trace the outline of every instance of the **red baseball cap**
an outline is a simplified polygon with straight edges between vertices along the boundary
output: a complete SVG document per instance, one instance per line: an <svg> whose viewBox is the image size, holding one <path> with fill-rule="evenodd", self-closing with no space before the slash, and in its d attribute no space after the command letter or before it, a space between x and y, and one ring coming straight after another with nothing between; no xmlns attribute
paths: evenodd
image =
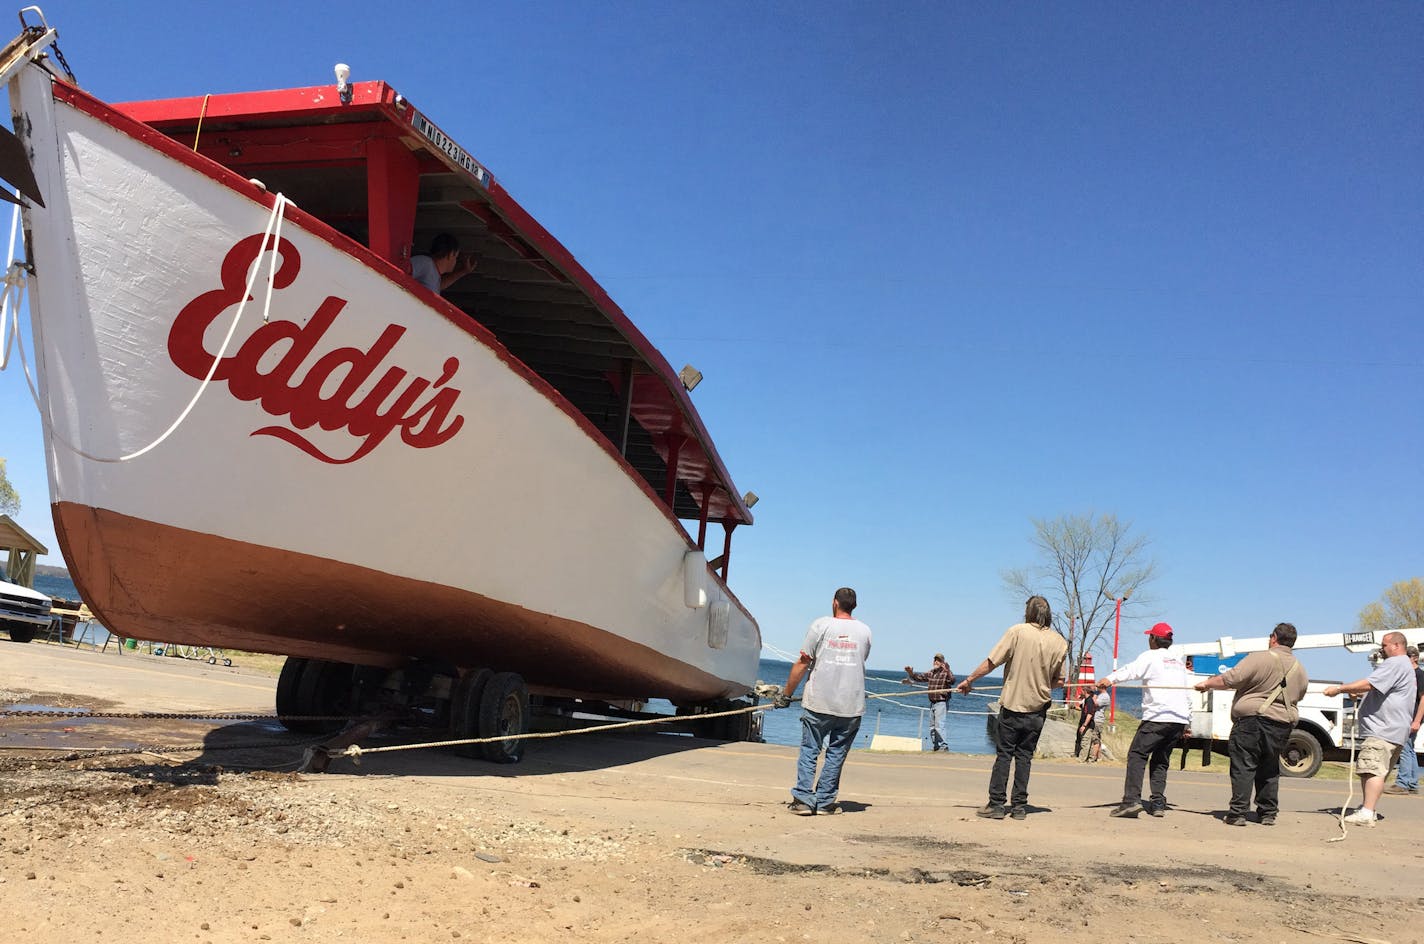
<svg viewBox="0 0 1424 944"><path fill-rule="evenodd" d="M1160 638L1173 636L1173 630L1171 626L1164 622L1159 622L1146 631L1144 634Z"/></svg>

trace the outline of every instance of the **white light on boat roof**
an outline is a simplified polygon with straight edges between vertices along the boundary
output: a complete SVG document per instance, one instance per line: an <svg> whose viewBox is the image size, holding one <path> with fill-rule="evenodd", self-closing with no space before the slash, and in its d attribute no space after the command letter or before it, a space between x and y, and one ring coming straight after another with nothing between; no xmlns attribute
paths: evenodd
<svg viewBox="0 0 1424 944"><path fill-rule="evenodd" d="M702 373L688 363L678 374L679 378L687 391L691 392L701 381L703 377Z"/></svg>
<svg viewBox="0 0 1424 944"><path fill-rule="evenodd" d="M334 68L339 98L345 104L352 102L353 92L349 83L351 71L349 65L342 63L337 63Z"/></svg>

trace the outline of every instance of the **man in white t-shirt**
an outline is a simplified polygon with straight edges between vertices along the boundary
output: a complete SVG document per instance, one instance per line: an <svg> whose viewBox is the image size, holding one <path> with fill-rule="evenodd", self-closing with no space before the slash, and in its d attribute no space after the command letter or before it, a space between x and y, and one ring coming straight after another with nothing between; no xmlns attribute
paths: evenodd
<svg viewBox="0 0 1424 944"><path fill-rule="evenodd" d="M852 615L857 603L854 589L842 587L834 593L831 616L818 618L811 625L776 706L785 708L804 678L808 678L802 704L802 737L796 780L788 810L798 815L831 815L843 811L837 801L841 771L858 731L865 708L864 668L871 648L871 630ZM816 777L817 760L824 748L825 758L818 781Z"/></svg>
<svg viewBox="0 0 1424 944"><path fill-rule="evenodd" d="M1122 803L1108 814L1118 818L1136 818L1143 808L1154 817L1164 817L1166 808L1165 791L1171 753L1190 721L1191 709L1187 671L1184 661L1172 652L1173 630L1169 624L1161 621L1147 631L1149 649L1130 663L1112 672L1097 683L1101 691L1119 682L1143 680L1142 719L1129 749ZM1150 772L1150 799L1144 804L1141 799L1145 768Z"/></svg>
<svg viewBox="0 0 1424 944"><path fill-rule="evenodd" d="M1368 677L1345 685L1327 687L1323 694L1330 696L1341 693L1364 697L1357 711L1357 736L1363 737L1356 764L1356 770L1362 781L1363 800L1361 807L1344 818L1345 822L1373 827L1378 819L1375 808L1383 792L1385 781L1403 746L1412 743L1411 727L1413 719L1417 686L1414 669L1407 655L1407 638L1400 632L1389 632L1382 641L1384 658Z"/></svg>

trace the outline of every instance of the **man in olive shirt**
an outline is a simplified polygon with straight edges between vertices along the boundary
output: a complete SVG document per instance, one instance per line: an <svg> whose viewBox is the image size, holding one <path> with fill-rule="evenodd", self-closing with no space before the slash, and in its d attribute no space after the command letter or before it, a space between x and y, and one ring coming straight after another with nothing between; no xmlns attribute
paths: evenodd
<svg viewBox="0 0 1424 944"><path fill-rule="evenodd" d="M1279 623L1270 635L1268 651L1251 653L1233 667L1196 685L1195 690L1236 689L1231 709L1232 728L1228 742L1232 796L1224 824L1245 827L1254 789L1260 825L1274 825L1277 817L1281 753L1298 718L1296 705L1307 689L1308 675L1291 651L1298 633L1292 623Z"/></svg>
<svg viewBox="0 0 1424 944"><path fill-rule="evenodd" d="M1004 666L1004 685L1000 700L996 757L989 785L989 803L976 814L991 819L1011 818L1022 821L1027 815L1028 784L1033 756L1045 721L1053 687L1061 685L1064 679L1067 642L1051 626L1051 610L1045 597L1033 596L1026 601L1024 622L1010 627L985 659L955 690L968 695L974 682L1000 665ZM1010 762L1014 767L1012 810L1006 807Z"/></svg>

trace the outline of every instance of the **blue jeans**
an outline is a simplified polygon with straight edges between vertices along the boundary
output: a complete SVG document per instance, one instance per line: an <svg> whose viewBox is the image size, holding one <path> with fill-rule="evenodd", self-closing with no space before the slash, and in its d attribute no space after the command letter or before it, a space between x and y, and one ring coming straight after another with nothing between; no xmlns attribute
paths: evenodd
<svg viewBox="0 0 1424 944"><path fill-rule="evenodd" d="M861 717L844 717L822 714L802 709L802 739L798 762L796 786L791 790L793 798L813 808L819 809L828 806L837 800L841 770L861 724ZM816 767L824 745L825 756L818 782L816 776Z"/></svg>
<svg viewBox="0 0 1424 944"><path fill-rule="evenodd" d="M1417 757L1414 747L1414 740L1411 733L1406 744L1402 747L1397 767L1396 785L1403 788L1412 789L1418 789L1419 771Z"/></svg>
<svg viewBox="0 0 1424 944"><path fill-rule="evenodd" d="M932 750L948 749L946 721L947 723L947 701L930 703L931 719L931 738Z"/></svg>

